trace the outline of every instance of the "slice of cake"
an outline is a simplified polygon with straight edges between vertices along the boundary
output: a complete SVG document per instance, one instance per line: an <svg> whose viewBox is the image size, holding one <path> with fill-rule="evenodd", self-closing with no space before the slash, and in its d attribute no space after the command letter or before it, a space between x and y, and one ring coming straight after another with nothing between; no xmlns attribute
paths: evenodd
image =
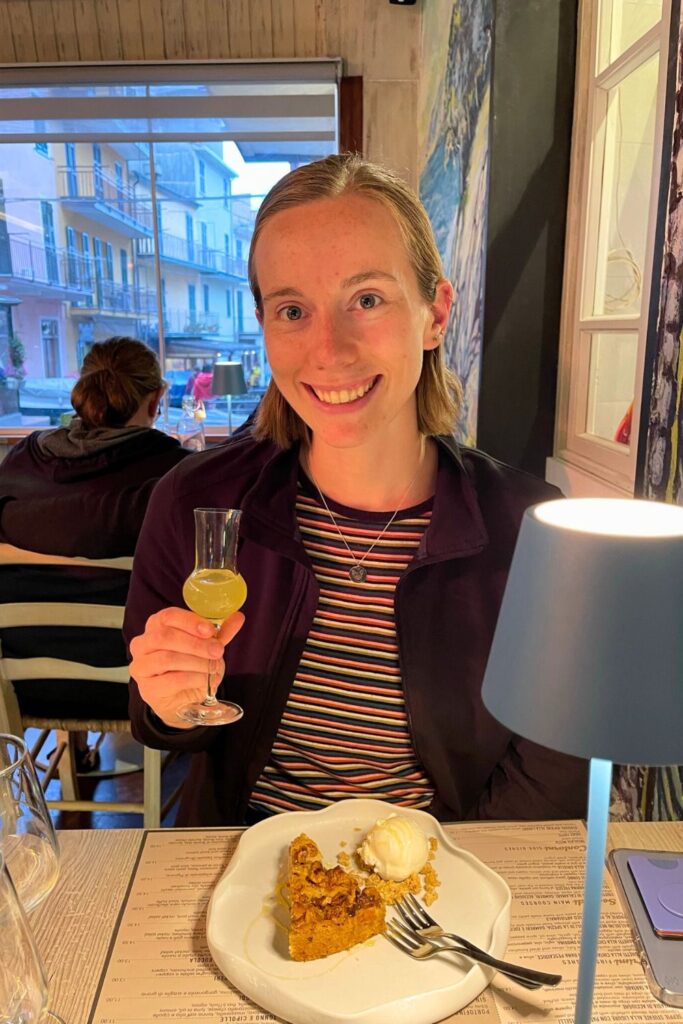
<svg viewBox="0 0 683 1024"><path fill-rule="evenodd" d="M299 961L313 960L344 950L384 931L384 904L377 890L371 887L361 888L357 880L338 865L328 870L323 866L321 852L315 843L305 834L300 834L289 846L287 886L290 912L289 947L291 959Z"/></svg>

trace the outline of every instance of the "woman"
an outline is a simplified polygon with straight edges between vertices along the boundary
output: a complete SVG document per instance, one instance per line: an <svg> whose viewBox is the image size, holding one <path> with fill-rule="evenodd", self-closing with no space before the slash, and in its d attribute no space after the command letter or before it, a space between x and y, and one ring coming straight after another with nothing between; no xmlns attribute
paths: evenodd
<svg viewBox="0 0 683 1024"><path fill-rule="evenodd" d="M133 554L151 492L158 479L187 455L176 440L153 428L165 387L156 355L143 343L128 337L114 337L91 346L70 397L76 414L68 427L35 432L14 446L0 465L0 540L43 553L97 557L113 557Z"/></svg>
<svg viewBox="0 0 683 1024"><path fill-rule="evenodd" d="M251 433L170 473L155 494L139 546L124 628L132 654L131 714L136 734L149 745L193 751L193 762L177 823L211 825L248 822L281 810L318 807L344 796L375 795L405 806L426 807L443 818L579 816L585 805L585 765L513 736L488 715L480 698L481 681L521 517L526 506L557 493L542 483L471 451L460 451L450 435L457 415L458 386L445 367L441 345L454 295L445 278L428 219L414 193L392 174L347 154L293 170L269 192L257 216L249 259L250 281L273 375ZM246 605L225 623L216 641L209 624L182 607L181 585L193 566L192 509L200 505L243 509L239 567L250 589ZM185 728L176 716L177 707L203 696L210 659L220 659L227 644L222 694L246 709L242 721L222 728Z"/></svg>

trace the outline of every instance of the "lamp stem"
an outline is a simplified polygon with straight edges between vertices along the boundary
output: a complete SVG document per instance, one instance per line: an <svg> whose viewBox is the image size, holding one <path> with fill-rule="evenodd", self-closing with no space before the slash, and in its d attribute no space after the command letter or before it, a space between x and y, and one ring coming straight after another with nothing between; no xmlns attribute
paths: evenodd
<svg viewBox="0 0 683 1024"><path fill-rule="evenodd" d="M227 394L228 414L228 436L229 438L232 434L231 407L232 396L233 395Z"/></svg>
<svg viewBox="0 0 683 1024"><path fill-rule="evenodd" d="M578 981L574 1024L590 1024L591 1018L600 924L602 896L612 774L612 761L594 758L590 762L586 861L585 866L584 899Z"/></svg>

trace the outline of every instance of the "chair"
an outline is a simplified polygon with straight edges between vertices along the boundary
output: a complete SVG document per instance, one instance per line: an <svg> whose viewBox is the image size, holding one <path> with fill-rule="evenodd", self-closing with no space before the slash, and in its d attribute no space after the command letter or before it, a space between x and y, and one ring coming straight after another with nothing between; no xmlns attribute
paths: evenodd
<svg viewBox="0 0 683 1024"><path fill-rule="evenodd" d="M131 724L125 709L115 717L102 717L79 713L90 684L98 684L98 693L109 693L120 708L127 709L127 697L117 689L128 684L129 675L121 633L125 597L133 558L93 559L41 554L2 543L0 547L0 575L6 572L11 591L4 587L0 605L0 730L20 735L31 726L42 731L31 752L35 761L51 729L57 732L57 746L44 767L43 788L59 772L63 799L47 801L49 807L62 810L142 812L146 828L159 828L161 818L177 797L179 789L162 809L161 804L162 752L144 747L143 803L86 800L79 797L75 766L74 733L86 731L103 732L131 732ZM62 713L49 695L51 681L60 680L77 688L76 701ZM94 601L83 602L73 601L74 594L87 596L94 579L98 581ZM108 648L108 657L121 663L93 665L88 662L102 660L101 651ZM53 704L43 715L35 705ZM44 693L31 701L32 687ZM34 601L35 593L55 599ZM103 603L113 595L119 599L117 604ZM54 656L55 649L68 657Z"/></svg>

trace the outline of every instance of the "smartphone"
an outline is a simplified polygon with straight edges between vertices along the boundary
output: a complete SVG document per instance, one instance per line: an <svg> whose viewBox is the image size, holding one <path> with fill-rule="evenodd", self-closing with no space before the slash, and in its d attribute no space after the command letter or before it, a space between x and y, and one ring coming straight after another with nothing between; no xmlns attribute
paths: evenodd
<svg viewBox="0 0 683 1024"><path fill-rule="evenodd" d="M609 854L608 863L620 897L650 989L661 1002L674 1007L683 1007L683 934L666 935L658 934L654 927L671 927L670 913L677 921L677 916L669 907L678 907L677 899L667 899L666 886L672 884L674 897L680 876L678 872L683 869L683 855L666 851L647 851L632 849L616 849ZM658 896L664 891L664 905ZM669 913L661 916L659 908ZM683 917L678 917L679 926L683 921ZM653 925L654 917L659 922Z"/></svg>
<svg viewBox="0 0 683 1024"><path fill-rule="evenodd" d="M655 933L664 938L683 938L683 857L679 856L664 858L659 854L646 852L630 855L627 859L627 863L649 916Z"/></svg>

